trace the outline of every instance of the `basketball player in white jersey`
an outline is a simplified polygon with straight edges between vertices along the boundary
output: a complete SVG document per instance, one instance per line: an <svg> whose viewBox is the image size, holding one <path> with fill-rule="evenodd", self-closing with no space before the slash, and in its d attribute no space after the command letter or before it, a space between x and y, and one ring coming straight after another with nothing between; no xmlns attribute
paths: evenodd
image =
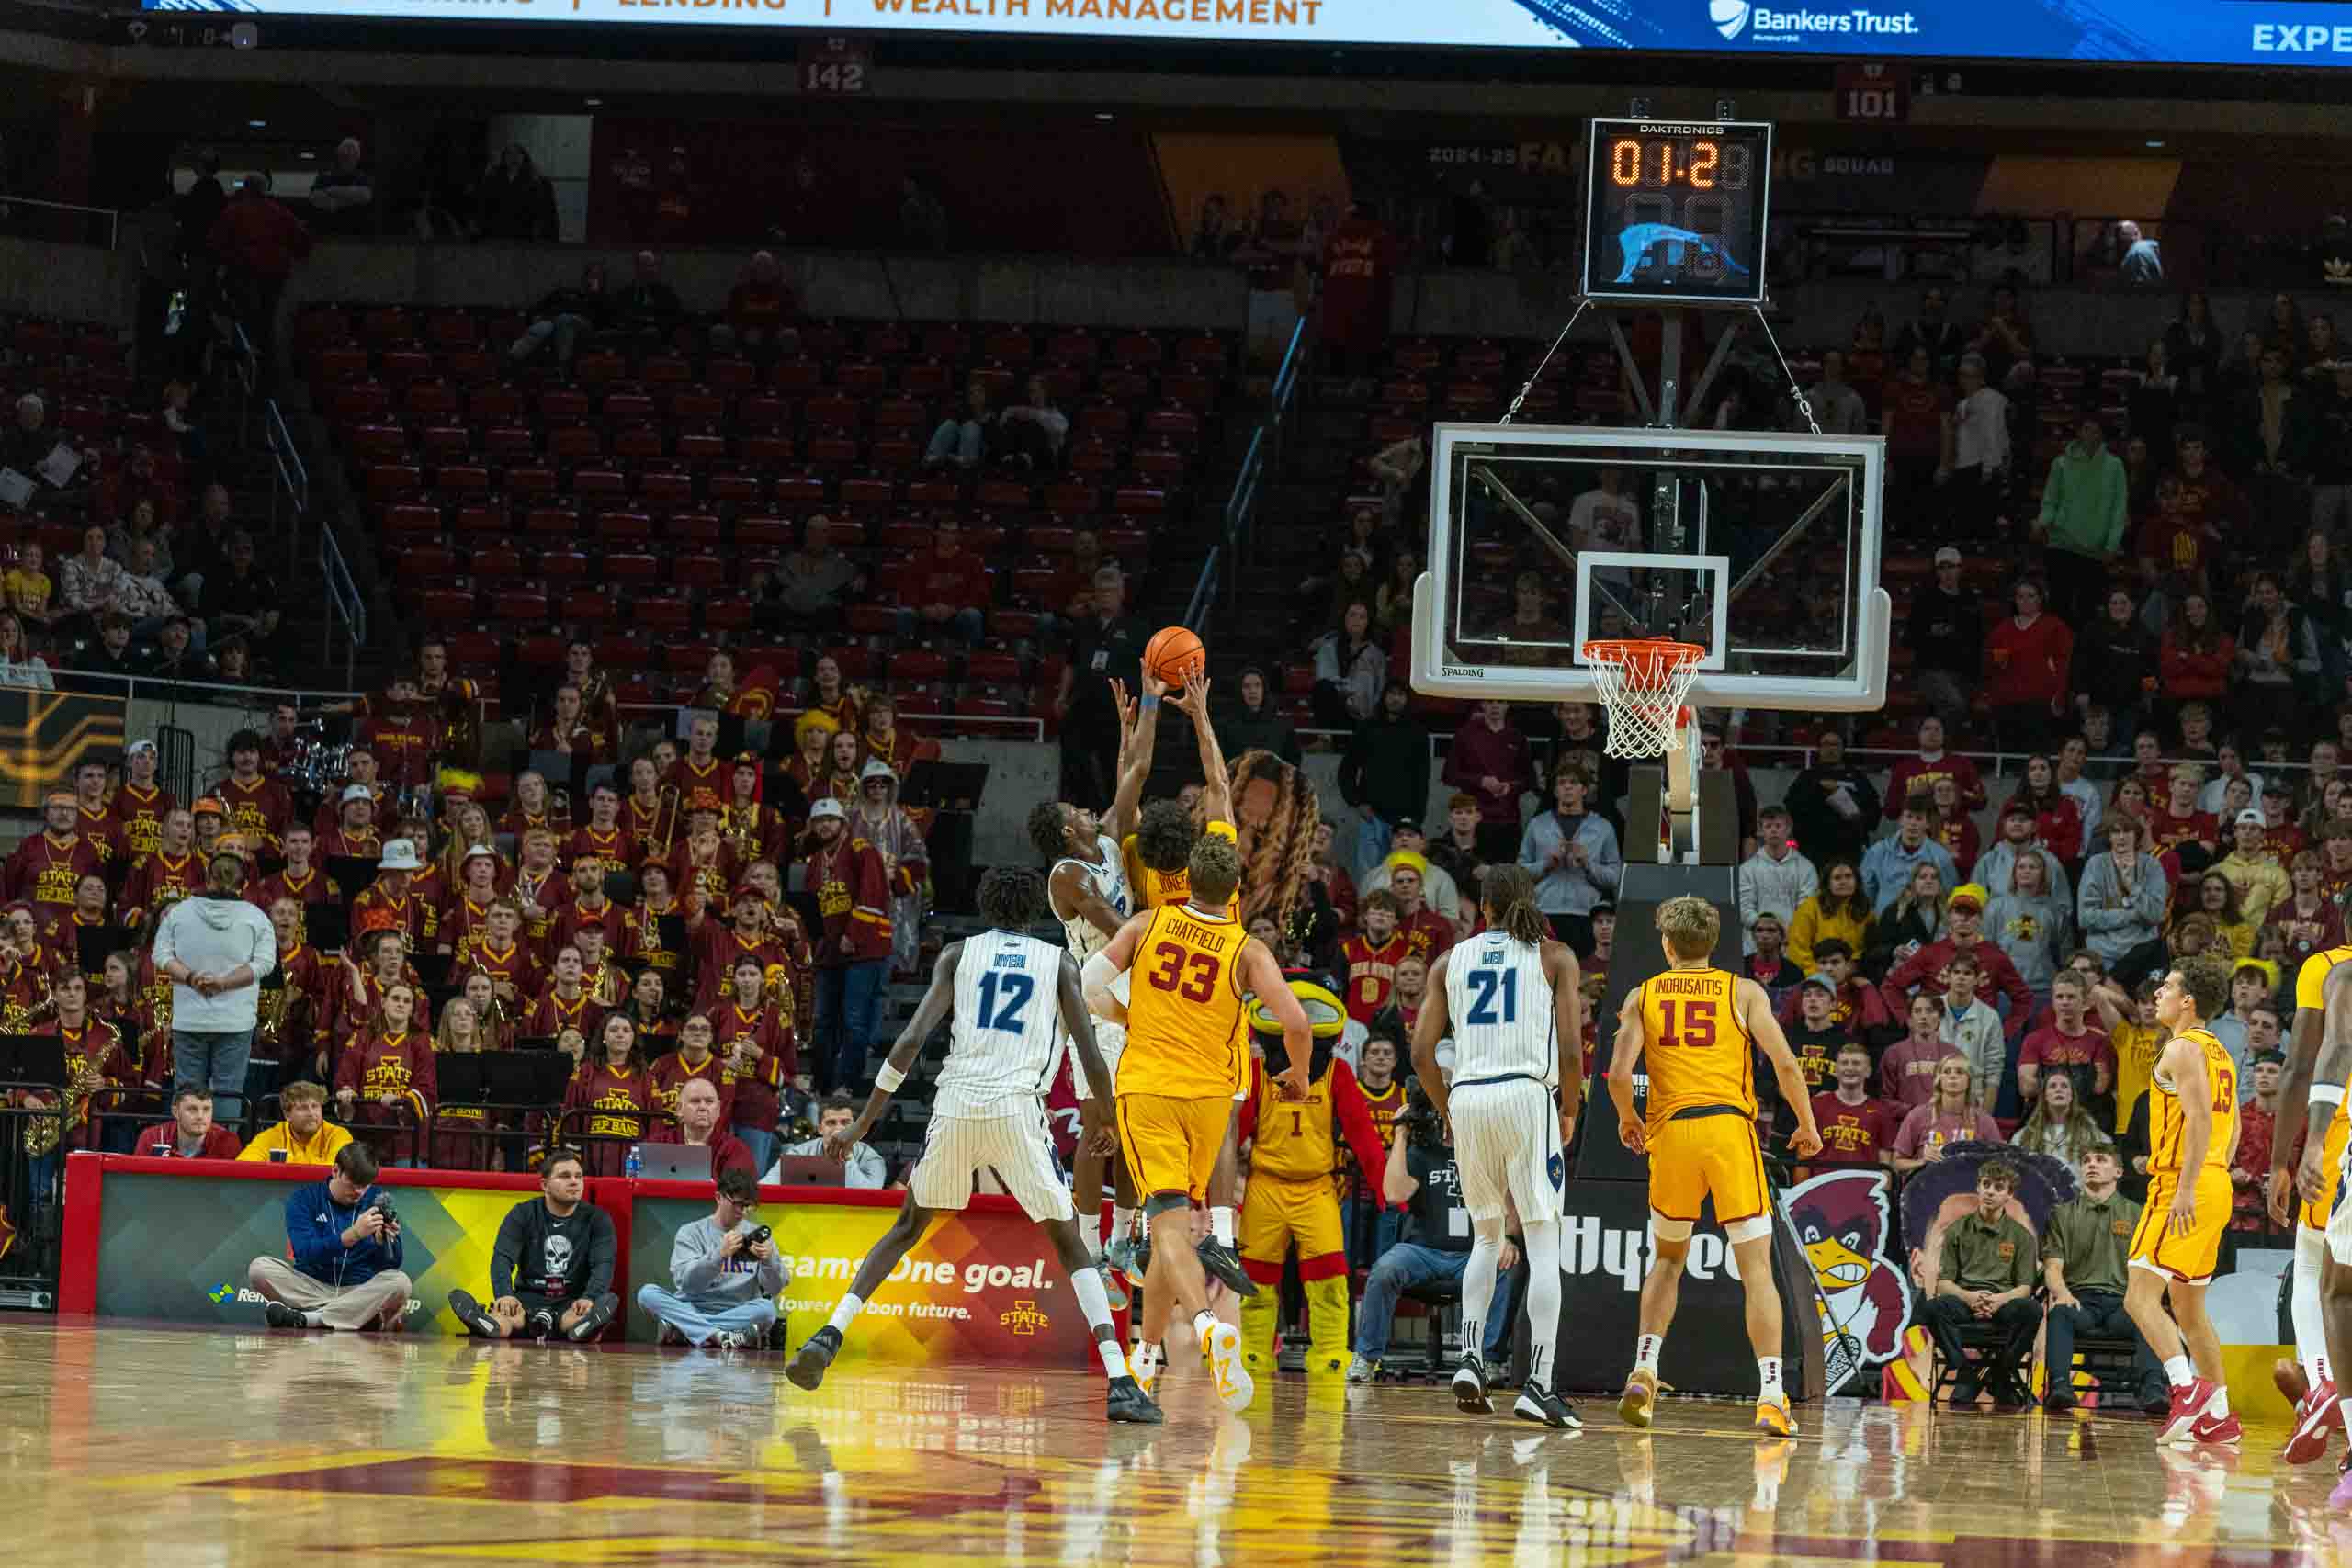
<svg viewBox="0 0 2352 1568"><path fill-rule="evenodd" d="M1094 1041L1076 959L1049 944L1020 933L1042 917L1046 904L1044 878L1026 868L998 867L982 876L976 897L990 930L944 949L924 998L893 1049L857 1122L826 1140L827 1155L842 1161L888 1105L927 1037L944 1015L954 1014L949 1055L937 1078L923 1154L909 1178L907 1197L896 1222L875 1244L827 1325L803 1344L786 1371L796 1386L815 1390L865 1303L928 1229L935 1213L967 1208L979 1171L990 1168L1026 1214L1050 1237L1071 1280L1073 1296L1091 1328L1109 1382L1107 1414L1112 1421L1159 1424L1162 1414L1130 1374L1099 1275L1080 1237L1072 1201L1056 1160L1043 1103L1069 1034L1098 1097L1110 1098L1112 1082Z"/></svg>
<svg viewBox="0 0 2352 1568"><path fill-rule="evenodd" d="M2346 1087L2343 1076L2315 1079L2314 1067L2322 1050L2324 986L2329 976L2352 960L2352 946L2341 945L2313 953L2297 970L2294 1016L2273 1135L2268 1208L2277 1226L2296 1228L2290 1299L2297 1362L2302 1374L2300 1391L2281 1381L2281 1388L2296 1404L2296 1423L2282 1456L2290 1464L2306 1464L2324 1457L2332 1433L2345 1428L2324 1327L2323 1296L2327 1275L2335 1270L2326 1241L2335 1215L2352 1205L2336 1176L2352 1130L2339 1106ZM2307 1145L2301 1163L2313 1173L2316 1189L2295 1202L2298 1176L2295 1144L2303 1130L2307 1110L2320 1132Z"/></svg>
<svg viewBox="0 0 2352 1568"><path fill-rule="evenodd" d="M1068 952L1081 964L1104 947L1136 908L1120 842L1136 829L1139 801L1149 766L1135 767L1137 710L1120 681L1111 682L1121 726L1117 792L1106 818L1071 803L1043 801L1032 810L1027 826L1033 844L1048 865L1047 892L1053 916L1063 924ZM1072 1166L1073 1190L1080 1212L1080 1232L1095 1261L1114 1311L1129 1303L1114 1270L1125 1270L1131 1259L1138 1199L1113 1131L1111 1102L1093 1094L1071 1046L1067 1054L1080 1104L1081 1131ZM1125 1037L1123 1025L1097 1019L1095 1040L1114 1081ZM1109 1244L1102 1237L1099 1199L1107 1168L1114 1192Z"/></svg>
<svg viewBox="0 0 2352 1568"><path fill-rule="evenodd" d="M1566 1150L1582 1104L1580 974L1572 952L1549 935L1547 921L1535 907L1533 877L1518 864L1488 867L1480 894L1487 929L1442 954L1432 971L1412 1042L1414 1069L1441 1117L1450 1117L1464 1202L1473 1225L1473 1249L1463 1280L1463 1359L1452 1382L1457 1403L1464 1411L1489 1412L1488 1375L1479 1355L1500 1264L1507 1198L1517 1208L1530 1274L1527 1303L1532 1354L1531 1372L1512 1409L1518 1418L1569 1430L1581 1427L1576 1411L1553 1387L1561 1311L1560 1244ZM1436 1044L1450 1032L1454 1042L1454 1070L1450 1090L1437 1066Z"/></svg>

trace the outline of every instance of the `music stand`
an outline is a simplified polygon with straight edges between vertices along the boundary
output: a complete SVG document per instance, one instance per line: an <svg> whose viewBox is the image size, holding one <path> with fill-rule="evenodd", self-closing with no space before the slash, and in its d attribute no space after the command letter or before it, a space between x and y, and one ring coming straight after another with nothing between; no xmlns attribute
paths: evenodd
<svg viewBox="0 0 2352 1568"><path fill-rule="evenodd" d="M562 1099L571 1068L568 1057L549 1050L530 1052L443 1053L435 1063L444 1104L470 1106L554 1106Z"/></svg>
<svg viewBox="0 0 2352 1568"><path fill-rule="evenodd" d="M379 874L378 861L368 857L337 855L326 858L324 864L331 884L341 892L343 905L347 908L360 892L371 886Z"/></svg>
<svg viewBox="0 0 2352 1568"><path fill-rule="evenodd" d="M534 1035L530 1036L518 1036L511 1043L511 1050L517 1052L554 1052L557 1043L557 1037L552 1035Z"/></svg>
<svg viewBox="0 0 2352 1568"><path fill-rule="evenodd" d="M546 778L551 790L563 790L574 805L574 820L586 820L585 784L590 760L584 750L565 752L549 750L527 751L523 766L516 771L537 771Z"/></svg>
<svg viewBox="0 0 2352 1568"><path fill-rule="evenodd" d="M102 976L106 958L133 946L133 934L127 927L109 925L97 927L76 928L77 964L85 976ZM133 963L133 977L135 983L137 964Z"/></svg>
<svg viewBox="0 0 2352 1568"><path fill-rule="evenodd" d="M409 961L428 990L437 992L443 992L463 987L460 982L453 987L454 954L447 953L419 952L409 954Z"/></svg>
<svg viewBox="0 0 2352 1568"><path fill-rule="evenodd" d="M348 905L331 901L306 905L303 911L303 931L308 943L321 953L338 953L347 948L349 942L350 924Z"/></svg>
<svg viewBox="0 0 2352 1568"><path fill-rule="evenodd" d="M65 1044L61 1035L12 1034L0 1036L0 1081L64 1089L68 1082L65 1061Z"/></svg>
<svg viewBox="0 0 2352 1568"><path fill-rule="evenodd" d="M989 764L928 759L912 762L899 793L899 805L910 807L925 807L940 811L976 812L989 774Z"/></svg>

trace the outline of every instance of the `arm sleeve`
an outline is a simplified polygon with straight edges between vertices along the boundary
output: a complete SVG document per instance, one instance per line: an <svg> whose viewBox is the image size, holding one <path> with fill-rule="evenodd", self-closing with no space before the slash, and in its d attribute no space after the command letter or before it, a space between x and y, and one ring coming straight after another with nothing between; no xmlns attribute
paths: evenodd
<svg viewBox="0 0 2352 1568"><path fill-rule="evenodd" d="M602 1209L591 1205L589 1211L592 1215L590 1253L584 1293L592 1300L601 1297L611 1290L617 1257L616 1231L610 1215Z"/></svg>
<svg viewBox="0 0 2352 1568"><path fill-rule="evenodd" d="M514 1205L502 1221L493 1245L490 1274L491 1301L514 1293L517 1264L526 1242L528 1201Z"/></svg>
<svg viewBox="0 0 2352 1568"><path fill-rule="evenodd" d="M1614 829L1596 815L1587 819L1600 823L1601 844L1589 858L1583 872L1585 878L1607 897L1614 897L1623 870L1623 863Z"/></svg>
<svg viewBox="0 0 2352 1568"><path fill-rule="evenodd" d="M1332 1096L1340 1128L1369 1185L1373 1173L1384 1169L1385 1155L1363 1095L1350 1068L1344 1061L1334 1061ZM1379 1196L1378 1188L1374 1188L1375 1199Z"/></svg>

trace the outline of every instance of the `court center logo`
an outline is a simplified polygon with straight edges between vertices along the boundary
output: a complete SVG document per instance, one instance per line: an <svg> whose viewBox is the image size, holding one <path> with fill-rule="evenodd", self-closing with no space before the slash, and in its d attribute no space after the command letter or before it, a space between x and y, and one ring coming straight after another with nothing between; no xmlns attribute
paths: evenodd
<svg viewBox="0 0 2352 1568"><path fill-rule="evenodd" d="M1860 1370L1889 1361L1899 1352L1911 1315L1910 1298L1891 1247L1893 1228L1886 1175L1875 1170L1842 1170L1816 1176L1787 1191L1787 1213L1816 1278L1827 1388L1837 1390Z"/></svg>
<svg viewBox="0 0 2352 1568"><path fill-rule="evenodd" d="M1748 0L1710 0L1709 10L1710 17L1719 34L1727 40L1736 40L1747 28L1751 9Z"/></svg>
<svg viewBox="0 0 2352 1568"><path fill-rule="evenodd" d="M1016 1336L1030 1337L1044 1331L1050 1324L1049 1314L1038 1309L1035 1300L1016 1300L1011 1309L1000 1314L1000 1325Z"/></svg>

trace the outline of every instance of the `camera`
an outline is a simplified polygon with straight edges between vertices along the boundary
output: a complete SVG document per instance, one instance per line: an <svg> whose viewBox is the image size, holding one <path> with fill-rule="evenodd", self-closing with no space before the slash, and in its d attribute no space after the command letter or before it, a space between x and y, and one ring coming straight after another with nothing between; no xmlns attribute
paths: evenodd
<svg viewBox="0 0 2352 1568"><path fill-rule="evenodd" d="M763 1224L754 1227L743 1235L746 1247L754 1247L770 1241L772 1236L772 1227Z"/></svg>
<svg viewBox="0 0 2352 1568"><path fill-rule="evenodd" d="M370 1207L380 1215L387 1231L397 1228L398 1221L392 1200L388 1192L379 1192Z"/></svg>
<svg viewBox="0 0 2352 1568"><path fill-rule="evenodd" d="M1408 1146L1424 1150L1434 1150L1443 1146L1444 1128L1426 1091L1417 1079L1407 1079L1405 1087L1405 1108L1395 1117L1395 1126L1408 1138Z"/></svg>

